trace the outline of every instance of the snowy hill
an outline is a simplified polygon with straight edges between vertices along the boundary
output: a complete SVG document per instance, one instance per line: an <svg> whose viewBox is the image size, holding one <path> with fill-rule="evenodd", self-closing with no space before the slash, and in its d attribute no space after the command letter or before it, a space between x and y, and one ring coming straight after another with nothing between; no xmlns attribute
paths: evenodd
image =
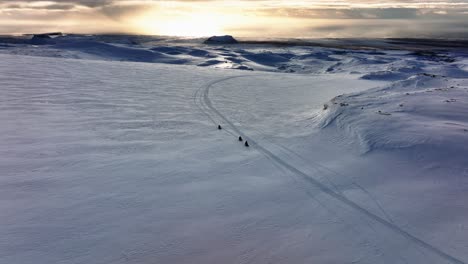
<svg viewBox="0 0 468 264"><path fill-rule="evenodd" d="M468 164L466 160L468 153L468 60L464 50L439 51L434 54L417 54L409 50L349 50L324 47L283 47L240 44L236 47L205 46L186 42L141 44L125 39L107 41L68 36L50 45L11 43L0 46L0 172L0 263L320 263L468 263ZM239 136L248 141L250 148L237 140ZM224 68L250 69L254 71L228 70Z"/></svg>
<svg viewBox="0 0 468 264"><path fill-rule="evenodd" d="M218 45L204 44L205 39L186 39L143 36L81 35L64 35L48 39L39 39L40 43L22 38L0 38L0 54L11 54L67 58L157 63L185 65L195 65L203 67L259 71L294 73L341 73L366 74L369 79L385 77L394 80L401 80L417 73L428 73L422 68L432 64L437 66L441 62L454 62L455 58L466 57L468 46L466 42L449 42L458 48L449 47L449 43L438 41L417 42L406 40L315 40L311 42L304 41L300 42L288 40L276 41L255 41L249 40L239 41L237 45L230 43L230 36L222 36L213 39L219 40ZM436 70L433 74L439 74Z"/></svg>

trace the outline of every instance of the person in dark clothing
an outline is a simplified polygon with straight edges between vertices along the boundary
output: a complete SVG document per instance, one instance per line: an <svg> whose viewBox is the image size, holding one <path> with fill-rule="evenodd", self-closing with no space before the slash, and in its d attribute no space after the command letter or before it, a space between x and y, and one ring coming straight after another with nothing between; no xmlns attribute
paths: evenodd
<svg viewBox="0 0 468 264"><path fill-rule="evenodd" d="M241 142L243 141L243 139L240 135L238 140Z"/></svg>
<svg viewBox="0 0 468 264"><path fill-rule="evenodd" d="M218 125L218 129L221 130L222 129L221 125Z"/></svg>
<svg viewBox="0 0 468 264"><path fill-rule="evenodd" d="M245 145L244 143L245 147L249 147L249 145L248 141L245 141Z"/></svg>

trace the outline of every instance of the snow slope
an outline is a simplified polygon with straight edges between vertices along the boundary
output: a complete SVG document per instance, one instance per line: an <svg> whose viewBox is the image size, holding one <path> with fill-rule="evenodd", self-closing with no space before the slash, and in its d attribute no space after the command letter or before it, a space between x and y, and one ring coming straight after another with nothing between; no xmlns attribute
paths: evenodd
<svg viewBox="0 0 468 264"><path fill-rule="evenodd" d="M390 85L368 91L334 98L329 104L330 108L317 115L323 128L331 123L336 124L343 130L354 131L360 139L364 149L368 151L376 149L414 148L419 147L429 148L425 151L444 151L453 159L462 158L456 162L462 162L468 150L468 120L465 116L468 112L468 71L463 78L450 78L438 75L421 74L413 76L405 80L396 82Z"/></svg>
<svg viewBox="0 0 468 264"><path fill-rule="evenodd" d="M356 263L468 263L468 204L467 128L468 73L465 54L452 52L446 56L410 55L410 51L352 51L313 47L277 48L268 46L228 47L158 44L151 47L134 47L122 40L106 43L80 38L49 46L11 45L0 49L0 176L0 263ZM238 71L191 66L201 62L215 67L220 57L239 60L234 67L243 66L256 71ZM236 139L240 135L250 143L249 149ZM291 70L310 74L285 74Z"/></svg>
<svg viewBox="0 0 468 264"><path fill-rule="evenodd" d="M65 35L49 39L41 39L43 45L37 45L34 41L23 38L0 38L0 54L12 54L36 56L101 60L141 62L188 65L196 65L201 67L222 68L255 71L284 72L289 73L341 73L364 74L367 79L382 78L397 80L409 77L414 74L425 72L420 68L430 65L438 65L442 62L454 61L456 57L466 57L468 45L465 41L458 42L454 41L447 43L439 41L432 42L428 40L413 43L409 40L349 40L329 39L297 42L296 40L266 41L242 41L237 44L204 44L204 39L193 39L145 36ZM449 46L459 45L457 49Z"/></svg>

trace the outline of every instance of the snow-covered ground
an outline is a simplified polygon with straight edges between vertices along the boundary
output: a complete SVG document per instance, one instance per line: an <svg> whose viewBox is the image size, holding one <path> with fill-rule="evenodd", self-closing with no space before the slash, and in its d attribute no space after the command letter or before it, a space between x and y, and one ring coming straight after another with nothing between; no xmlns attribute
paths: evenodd
<svg viewBox="0 0 468 264"><path fill-rule="evenodd" d="M366 78L383 78L397 80L419 72L428 64L437 65L441 62L450 62L460 55L460 50L464 50L465 54L468 49L468 42L464 41L456 42L437 42L433 43L429 41L424 46L420 42L397 40L339 40L335 39L315 40L299 42L295 40L241 41L237 44L225 45L203 44L204 39L192 39L163 37L137 36L66 35L50 39L39 39L0 37L0 53L65 58L120 61L143 62L183 65L194 65L202 67L293 73L335 73L374 74ZM449 44L462 46L456 49L448 47Z"/></svg>
<svg viewBox="0 0 468 264"><path fill-rule="evenodd" d="M347 50L323 47L299 47L238 44L224 46L163 42L136 48L134 43L113 43L66 39L63 43L50 45L2 44L0 51L0 263L373 263L468 263L468 59L463 49L425 53L403 50ZM237 140L239 135L249 141L249 149ZM215 68L253 69L245 71ZM210 59L224 62L210 64Z"/></svg>

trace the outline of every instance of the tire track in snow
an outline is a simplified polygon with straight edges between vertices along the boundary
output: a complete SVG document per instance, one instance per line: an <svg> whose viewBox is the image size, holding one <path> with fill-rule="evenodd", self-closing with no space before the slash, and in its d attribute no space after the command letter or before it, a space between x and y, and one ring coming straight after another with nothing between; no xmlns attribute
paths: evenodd
<svg viewBox="0 0 468 264"><path fill-rule="evenodd" d="M312 163L314 165L314 169L319 173L325 173L323 174L329 173L333 175L342 177L343 178L348 179L349 177L333 170L319 163L309 159L305 158L296 152L289 148L283 145L278 143L273 143L286 151L291 153L296 156L300 159L306 162ZM361 190L364 194L368 196L386 218L389 222L394 223L392 219L374 195L361 185L354 181L350 180L351 181L350 185L355 186L359 190ZM327 179L340 195L345 196L339 189L332 180L327 177Z"/></svg>
<svg viewBox="0 0 468 264"><path fill-rule="evenodd" d="M389 221L381 217L362 207L356 203L317 180L303 172L270 151L245 134L234 124L214 107L209 97L210 88L216 84L237 78L245 77L250 75L239 75L216 80L201 87L195 92L194 99L199 98L200 102L203 106L197 105L203 113L209 117L214 123L216 123L209 113L210 112L214 114L228 125L232 131L249 141L251 147L256 149L268 158L276 163L314 186L324 193L345 205L349 207L389 229L413 242L423 248L432 252L451 263L458 264L466 264L465 262L453 256L415 236ZM233 132L227 131L230 135Z"/></svg>
<svg viewBox="0 0 468 264"><path fill-rule="evenodd" d="M222 82L237 78L248 77L250 75L241 75L239 76L227 77L213 81L204 86L199 87L194 93L193 96L194 103L199 110L216 126L221 123L211 116L209 112L211 111L204 103L204 97L201 91L205 89L208 85L210 87ZM297 177L292 177L295 183L300 186L301 189L314 200L323 208L340 221L343 225L357 233L359 232L352 224L348 224L345 219L339 216L338 213L331 209L329 206L318 199L315 196L307 187L300 183L298 181ZM291 173L291 172L273 160L268 156L264 155L268 160L272 161L271 164L279 170L285 173ZM239 134L234 133L227 127L223 127L222 132L226 133L236 138ZM374 245L374 250L380 251L380 249ZM277 144L266 140L276 147ZM373 232L377 233L371 225L368 226L375 231ZM365 243L368 243L367 238Z"/></svg>
<svg viewBox="0 0 468 264"><path fill-rule="evenodd" d="M311 160L305 158L288 148L278 143L272 142L271 140L265 139L267 141L272 145L282 149L287 152L293 153L295 155L300 159L314 165L313 169L324 176L330 184L341 195L345 196L335 184L327 175L327 172L331 172L336 175L341 176L344 178L349 178L334 171L327 167L320 164ZM352 181L352 185L356 187L369 197L376 206L389 221L393 223L393 221L389 215L378 201L373 194L368 191L363 187L356 182ZM195 102L200 110L212 121L214 125L219 124L207 113L211 109L204 109L203 106L204 106L203 101L204 101L203 97L197 98L201 90L206 87L203 86L198 88L194 95ZM239 76L228 77L216 80L206 85L211 87L219 83L233 79L238 78L249 77L249 75L237 75ZM227 133L235 137L238 136L227 129L225 129ZM252 129L258 132L262 135L265 135L265 133L256 129ZM197 99L199 100L201 105L197 105Z"/></svg>
<svg viewBox="0 0 468 264"><path fill-rule="evenodd" d="M265 137L263 140L269 143L269 146L273 146L280 151L289 157L291 156L286 153L290 153L304 162L313 164L312 170L313 169L319 174L325 177L326 181L333 187L334 191L344 196L346 196L335 183L328 175L329 174L342 177L343 179L347 179L351 181L349 185L355 187L370 198L371 202L375 204L376 208L382 212L383 216L385 216L387 220L393 223L393 220L380 203L375 196L361 185L351 179L347 176L343 174L337 172L319 163L304 157L299 154L291 149L279 143ZM250 128L250 129L264 136L267 134L263 130L256 128ZM240 122L238 119L234 121Z"/></svg>
<svg viewBox="0 0 468 264"><path fill-rule="evenodd" d="M204 96L202 95L201 94L206 87L208 86L210 87L216 84L233 79L238 78L246 77L250 75L237 75L239 76L224 77L226 78L219 79L209 83L206 86L202 86L198 88L195 92L193 96L194 103L197 107L207 118L211 120L211 121L214 125L218 125L218 124L212 117L208 112L211 110L207 108L203 101ZM233 136L237 136L235 134L226 129L222 129L226 132Z"/></svg>

